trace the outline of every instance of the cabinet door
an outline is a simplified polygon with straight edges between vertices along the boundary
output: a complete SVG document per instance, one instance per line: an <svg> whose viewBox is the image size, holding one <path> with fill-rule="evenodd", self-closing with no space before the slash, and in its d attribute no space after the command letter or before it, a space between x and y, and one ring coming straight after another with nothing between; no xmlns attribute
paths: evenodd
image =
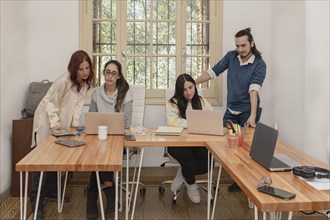
<svg viewBox="0 0 330 220"><path fill-rule="evenodd" d="M19 196L20 194L20 177L19 172L15 172L15 166L17 162L18 162L26 155L32 150L30 146L31 146L32 135L33 123L33 119L30 118L26 119L12 120L12 179L11 192L11 196ZM29 175L29 180L31 179ZM30 183L29 186L31 185Z"/></svg>

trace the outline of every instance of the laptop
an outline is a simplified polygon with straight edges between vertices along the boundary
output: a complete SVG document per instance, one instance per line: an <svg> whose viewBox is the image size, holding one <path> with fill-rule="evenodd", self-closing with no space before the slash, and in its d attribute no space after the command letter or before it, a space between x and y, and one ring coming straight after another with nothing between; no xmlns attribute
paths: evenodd
<svg viewBox="0 0 330 220"><path fill-rule="evenodd" d="M101 112L86 112L84 113L85 121L85 133L88 134L98 134L98 126L108 126L107 134L125 134L125 117L124 113L120 112L105 112L107 113Z"/></svg>
<svg viewBox="0 0 330 220"><path fill-rule="evenodd" d="M69 138L64 139L56 140L55 143L70 147L75 147L79 146L84 145L87 143L85 142Z"/></svg>
<svg viewBox="0 0 330 220"><path fill-rule="evenodd" d="M186 110L187 130L188 133L201 134L214 135L218 135L222 136L226 134L227 130L227 129L223 127L223 112L217 111L194 110Z"/></svg>
<svg viewBox="0 0 330 220"><path fill-rule="evenodd" d="M270 171L289 171L295 166L300 166L302 165L285 154L274 155L277 140L279 131L260 122L257 122L249 155L253 159L264 167Z"/></svg>

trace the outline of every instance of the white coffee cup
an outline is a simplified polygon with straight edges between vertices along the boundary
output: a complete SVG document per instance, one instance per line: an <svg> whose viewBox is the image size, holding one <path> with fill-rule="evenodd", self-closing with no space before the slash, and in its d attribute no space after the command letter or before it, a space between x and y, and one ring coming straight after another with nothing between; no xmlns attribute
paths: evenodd
<svg viewBox="0 0 330 220"><path fill-rule="evenodd" d="M98 126L98 139L102 141L107 139L107 131L108 127L106 126Z"/></svg>

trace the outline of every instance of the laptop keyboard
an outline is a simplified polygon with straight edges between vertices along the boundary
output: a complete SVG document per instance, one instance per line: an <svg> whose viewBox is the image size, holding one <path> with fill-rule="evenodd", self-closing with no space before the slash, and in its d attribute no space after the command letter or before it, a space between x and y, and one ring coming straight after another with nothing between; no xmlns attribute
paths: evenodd
<svg viewBox="0 0 330 220"><path fill-rule="evenodd" d="M278 159L279 158L273 157L271 163L271 167L274 168L291 167L290 166Z"/></svg>

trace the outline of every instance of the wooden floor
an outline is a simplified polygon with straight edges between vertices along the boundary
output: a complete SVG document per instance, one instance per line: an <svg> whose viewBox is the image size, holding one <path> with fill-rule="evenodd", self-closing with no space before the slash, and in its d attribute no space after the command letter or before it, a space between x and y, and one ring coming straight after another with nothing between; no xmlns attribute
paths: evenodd
<svg viewBox="0 0 330 220"><path fill-rule="evenodd" d="M201 200L200 204L193 204L189 199L185 190L181 194L178 198L176 204L172 204L172 196L169 185L165 187L165 192L160 194L158 186L160 182L173 178L176 172L176 168L161 168L147 168L142 170L142 180L146 186L146 192L144 195L140 194L138 196L134 219L155 219L159 220L166 219L206 219L207 214L206 209L207 204L206 197L206 193L201 192ZM45 206L45 213L46 219L62 220L65 219L86 219L85 215L86 209L86 198L84 191L89 177L89 173L74 173L67 187L67 194L70 198L70 202L64 204L64 209L62 213L57 213L57 203L53 202L47 202ZM231 184L231 180L224 172L220 187L220 193L217 200L217 208L215 214L215 219L254 219L254 211L248 207L247 198L243 193L229 193L226 188ZM19 219L19 197L8 197L0 206L0 220L11 219ZM311 215L307 215L301 212L296 212L292 215L294 220L299 219L305 220L309 219L313 219L327 220L326 216L317 213ZM31 209L28 207L29 214L28 219L32 219ZM119 214L120 219L124 219L124 212ZM261 213L259 213L259 219L263 219ZM283 213L283 220L286 216L286 213Z"/></svg>

